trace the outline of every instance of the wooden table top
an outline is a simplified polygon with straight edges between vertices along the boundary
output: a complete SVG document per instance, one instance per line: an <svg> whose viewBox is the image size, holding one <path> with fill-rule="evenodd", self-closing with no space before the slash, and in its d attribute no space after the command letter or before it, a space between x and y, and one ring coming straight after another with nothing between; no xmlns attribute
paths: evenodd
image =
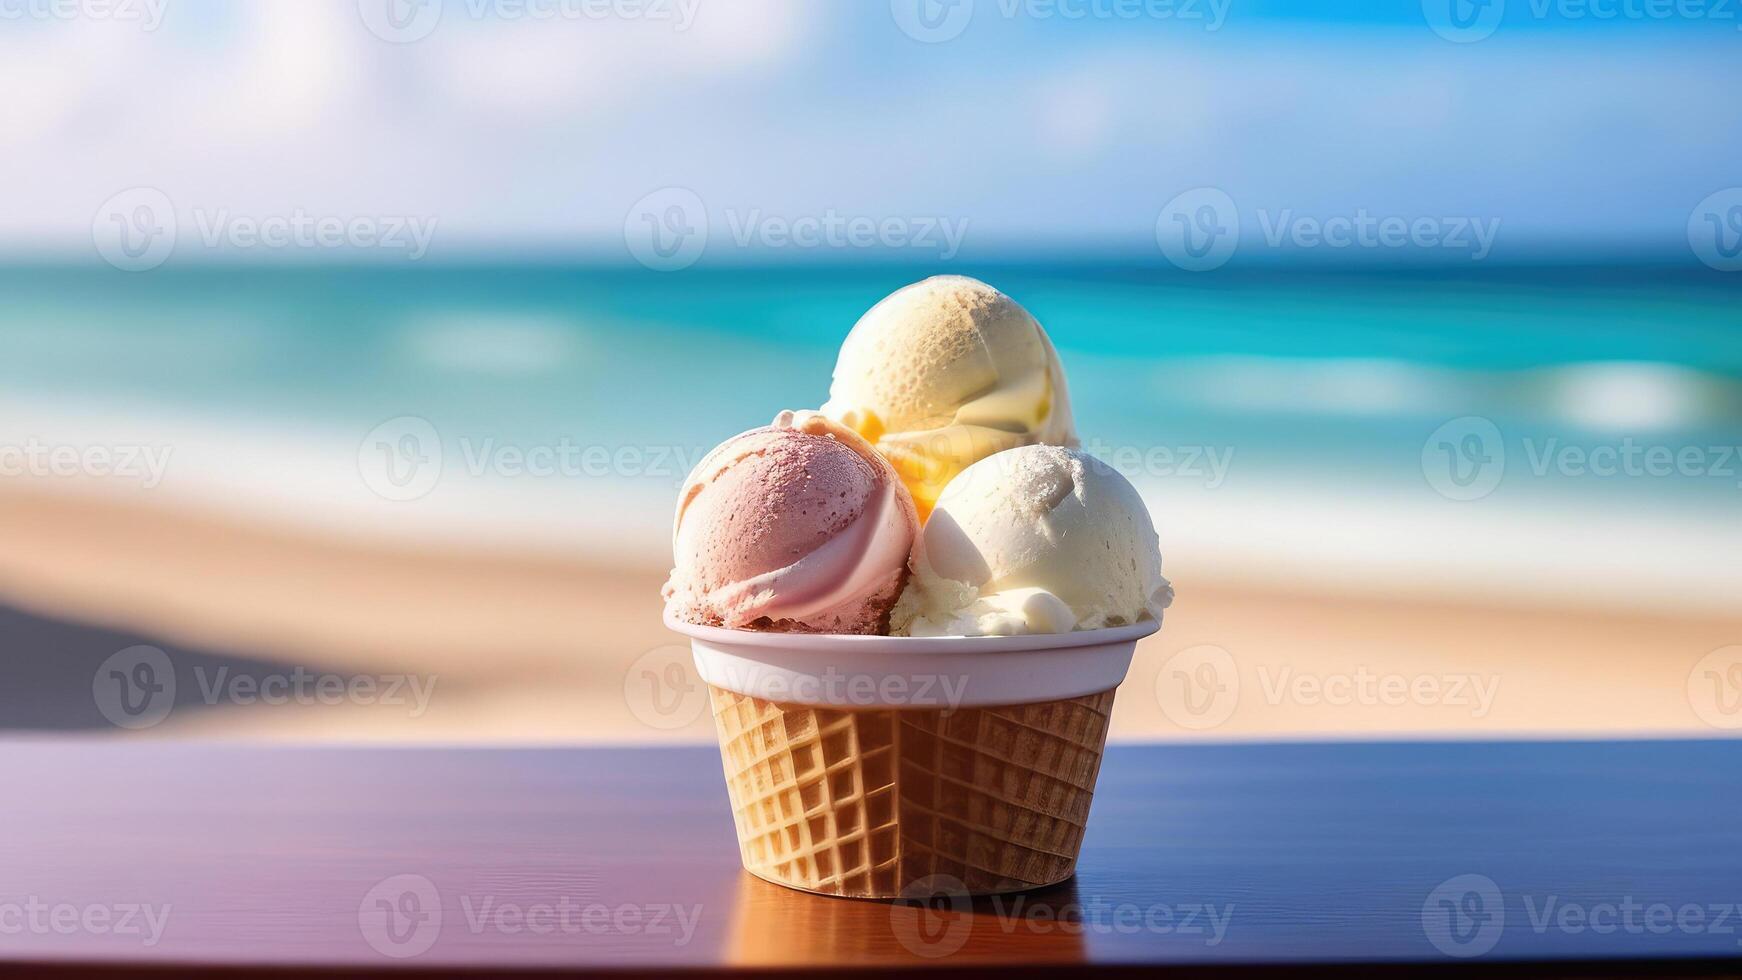
<svg viewBox="0 0 1742 980"><path fill-rule="evenodd" d="M266 966L353 971L736 969L775 966L994 968L1001 974L1055 964L1262 969L1337 962L1379 972L1488 965L1524 973L1665 971L1699 975L1742 965L1742 742L1269 744L1114 747L1106 758L1077 879L1040 893L926 907L814 897L755 880L740 869L716 751L710 748L505 750L282 747L159 742L20 740L0 745L0 971L235 970Z"/></svg>

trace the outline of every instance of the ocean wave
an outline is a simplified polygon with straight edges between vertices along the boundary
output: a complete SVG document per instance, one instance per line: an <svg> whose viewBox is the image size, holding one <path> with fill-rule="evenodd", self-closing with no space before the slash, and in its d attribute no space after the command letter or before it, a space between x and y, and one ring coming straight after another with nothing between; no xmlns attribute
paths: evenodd
<svg viewBox="0 0 1742 980"><path fill-rule="evenodd" d="M1729 520L1735 504L1647 508L1601 493L1501 494L1475 504L1438 497L1418 473L1411 485L1351 480L1348 473L1242 473L1239 480L1213 484L1131 473L1154 513L1170 568L1180 571L1185 593L1193 575L1273 582L1277 586L1517 602L1546 601L1581 605L1729 610L1742 586L1734 556L1742 550L1742 529ZM137 412L100 413L59 403L0 403L0 447L22 446L27 439L65 447L153 447L170 452L162 481L147 488L141 480L34 477L63 489L124 497L133 503L187 506L228 518L398 545L661 565L668 556L670 509L688 460L680 453L635 475L519 474L476 464L475 449L446 440L402 448L410 428L363 431ZM425 487L384 483L373 456L381 452L437 460Z"/></svg>
<svg viewBox="0 0 1742 980"><path fill-rule="evenodd" d="M1475 370L1390 359L1323 358L1319 359L1255 356L1216 356L1169 359L1151 371L1155 389L1171 401L1230 413L1421 418L1478 414L1557 422L1584 430L1650 432L1721 425L1742 420L1742 383L1725 376L1658 362L1594 361L1508 371Z"/></svg>

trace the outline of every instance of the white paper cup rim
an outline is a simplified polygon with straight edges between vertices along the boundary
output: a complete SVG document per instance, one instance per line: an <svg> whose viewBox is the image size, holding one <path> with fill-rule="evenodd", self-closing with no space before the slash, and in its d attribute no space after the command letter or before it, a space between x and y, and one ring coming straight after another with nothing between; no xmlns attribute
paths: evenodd
<svg viewBox="0 0 1742 980"><path fill-rule="evenodd" d="M911 653L952 652L969 648L986 653L1026 650L1049 650L1128 640L1134 642L1158 631L1162 621L1149 618L1125 625L1060 633L995 636L952 636L930 637L761 631L696 624L679 619L667 612L663 618L668 628L690 637L719 643L751 645L771 648L812 649L823 646L854 647L860 655L897 651Z"/></svg>
<svg viewBox="0 0 1742 980"><path fill-rule="evenodd" d="M1115 688L1128 672L1137 641L1158 631L1162 622L1153 618L1126 625L1067 633L1008 636L915 637L765 632L700 625L677 620L667 613L665 624L690 639L698 673L712 686L771 701L853 709L899 708L928 709L1022 704L1086 696Z"/></svg>

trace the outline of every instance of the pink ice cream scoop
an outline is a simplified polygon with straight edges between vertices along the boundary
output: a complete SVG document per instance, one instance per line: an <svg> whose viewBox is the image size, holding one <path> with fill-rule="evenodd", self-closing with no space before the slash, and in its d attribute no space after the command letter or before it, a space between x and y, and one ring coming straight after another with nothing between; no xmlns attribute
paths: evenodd
<svg viewBox="0 0 1742 980"><path fill-rule="evenodd" d="M664 589L668 614L696 624L775 631L874 634L887 632L889 612L905 584L908 557L919 526L914 505L894 470L855 432L818 414L785 412L770 425L734 436L709 453L689 476L678 502L673 535L674 567Z"/></svg>

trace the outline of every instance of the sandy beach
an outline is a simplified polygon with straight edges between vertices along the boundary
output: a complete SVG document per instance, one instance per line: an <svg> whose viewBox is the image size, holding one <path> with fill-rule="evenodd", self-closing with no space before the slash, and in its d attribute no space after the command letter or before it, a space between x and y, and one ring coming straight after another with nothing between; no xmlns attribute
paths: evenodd
<svg viewBox="0 0 1742 980"><path fill-rule="evenodd" d="M13 487L0 492L0 605L7 683L0 686L0 728L104 735L340 740L537 742L708 740L712 729L682 644L660 624L658 555L637 566L364 545L291 530L222 522L189 510ZM1742 639L1742 618L1393 599L1249 584L1228 572L1169 565L1180 594L1160 634L1144 642L1116 704L1114 735L1119 739L1719 735L1689 676L1703 656ZM166 650L179 680L173 710L159 723L135 732L117 728L93 707L93 676L109 656L140 643Z"/></svg>

